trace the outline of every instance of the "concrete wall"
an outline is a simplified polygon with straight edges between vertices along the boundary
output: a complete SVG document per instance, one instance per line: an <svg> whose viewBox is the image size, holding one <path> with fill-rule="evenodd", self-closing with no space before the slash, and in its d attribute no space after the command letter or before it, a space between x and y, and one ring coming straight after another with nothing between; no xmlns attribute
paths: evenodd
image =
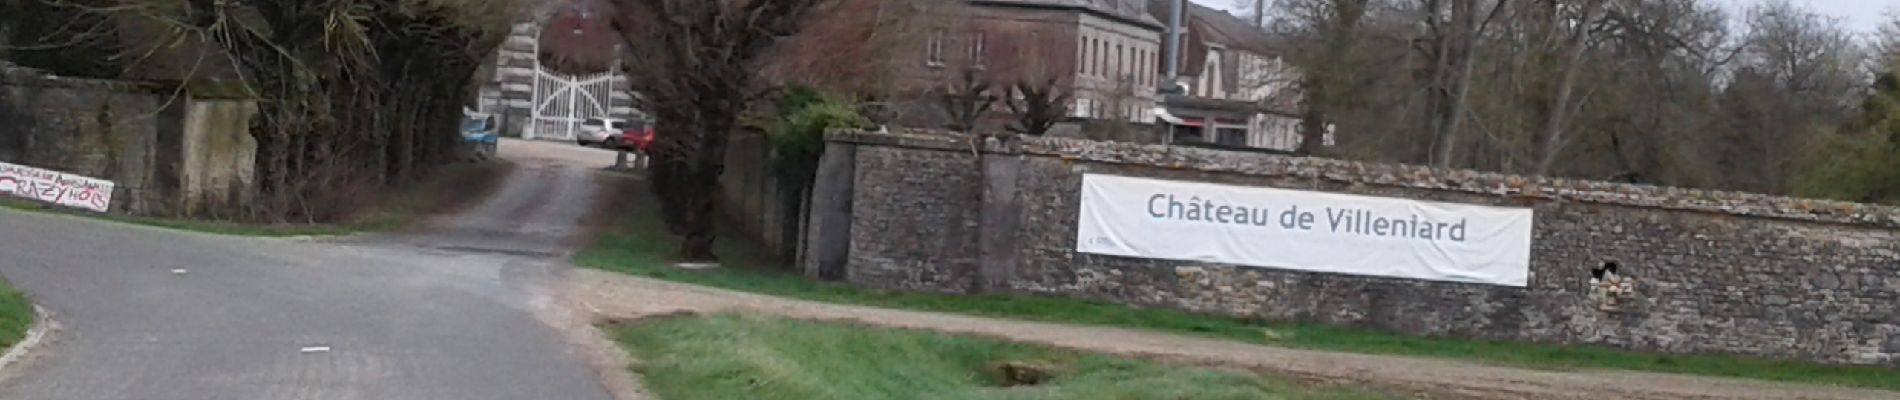
<svg viewBox="0 0 1900 400"><path fill-rule="evenodd" d="M965 136L834 133L814 202L804 269L825 272L866 287L941 292L995 291L1069 296L1232 316L1371 327L1418 334L1463 336L1538 342L1600 344L1632 349L1680 353L1719 352L1842 363L1900 365L1900 210L1876 206L1714 192L1184 148L1043 138L993 139L979 145ZM1529 208L1536 211L1529 286L1521 288L1300 272L1281 269L1090 255L1074 252L1081 176L1094 173ZM1593 285L1591 269L1618 262L1624 286Z"/></svg>
<svg viewBox="0 0 1900 400"><path fill-rule="evenodd" d="M192 99L187 105L181 163L178 177L180 184L177 215L182 217L213 216L240 211L250 203L253 194L256 147L256 141L249 133L249 123L258 112L256 102L244 100Z"/></svg>
<svg viewBox="0 0 1900 400"><path fill-rule="evenodd" d="M251 161L255 146L248 135L248 124L256 108L251 102L239 100L196 100L174 94L170 87L141 83L61 78L42 75L34 71L0 65L0 162L15 163L115 181L113 212L133 215L184 216L240 207L249 198Z"/></svg>
<svg viewBox="0 0 1900 400"><path fill-rule="evenodd" d="M177 158L161 158L159 148L177 143L160 143L161 125L170 125L167 134L177 137L182 108L168 106L155 87L118 82L71 79L49 79L13 72L0 77L0 115L0 148L0 161L20 164L115 181L113 212L133 214L163 214L172 211L172 204L163 200L175 194L176 185L156 179L164 165L176 164Z"/></svg>

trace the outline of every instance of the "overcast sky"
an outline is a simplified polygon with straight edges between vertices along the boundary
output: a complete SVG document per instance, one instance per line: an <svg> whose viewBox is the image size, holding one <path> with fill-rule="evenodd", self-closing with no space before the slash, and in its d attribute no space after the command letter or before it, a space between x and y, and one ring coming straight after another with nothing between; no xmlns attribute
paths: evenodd
<svg viewBox="0 0 1900 400"><path fill-rule="evenodd" d="M1851 29L1858 33L1870 33L1893 12L1900 11L1900 0L1793 0L1796 4L1801 4L1822 14L1840 18ZM1250 2L1231 0L1193 0L1198 3L1232 11L1239 8L1237 4ZM1729 4L1734 15L1739 15L1747 6L1759 3L1763 0L1720 0Z"/></svg>

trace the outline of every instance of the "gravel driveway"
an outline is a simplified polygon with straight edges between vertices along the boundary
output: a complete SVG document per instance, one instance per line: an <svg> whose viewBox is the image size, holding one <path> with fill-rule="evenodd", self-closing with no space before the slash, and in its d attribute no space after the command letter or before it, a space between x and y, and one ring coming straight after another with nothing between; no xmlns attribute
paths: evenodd
<svg viewBox="0 0 1900 400"><path fill-rule="evenodd" d="M69 217L0 210L0 272L51 312L62 328L24 363L8 368L0 386L0 399L156 400L365 399L610 399L593 369L557 331L538 318L551 301L535 289L562 270L579 219L593 206L596 168L612 164L614 154L553 143L507 142L501 154L520 165L488 200L415 233L319 240L250 239L177 232Z"/></svg>

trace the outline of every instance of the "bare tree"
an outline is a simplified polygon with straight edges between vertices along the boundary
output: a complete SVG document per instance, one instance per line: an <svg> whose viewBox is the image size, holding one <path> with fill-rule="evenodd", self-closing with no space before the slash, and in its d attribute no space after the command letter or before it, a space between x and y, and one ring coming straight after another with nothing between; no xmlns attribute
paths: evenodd
<svg viewBox="0 0 1900 400"><path fill-rule="evenodd" d="M1276 0L1269 28L1298 76L1302 123L1307 134L1322 132L1321 123L1338 123L1339 147L1329 155L1392 162L1419 162L1511 172L1536 172L1595 179L1778 192L1786 191L1791 165L1815 139L1815 131L1850 120L1872 70L1833 22L1790 2L1771 2L1743 15L1728 13L1724 4L1711 0Z"/></svg>
<svg viewBox="0 0 1900 400"><path fill-rule="evenodd" d="M1900 58L1900 6L1887 10L1886 19L1877 29L1873 41L1873 53L1876 57L1874 62L1875 68L1883 68L1889 66L1895 60Z"/></svg>
<svg viewBox="0 0 1900 400"><path fill-rule="evenodd" d="M1005 104L1017 118L1016 124L1009 129L1015 133L1033 136L1045 135L1068 114L1068 108L1074 92L1059 86L1057 79L1050 78L1038 83L1031 83L1027 81L1020 81L1013 86L1013 94L1006 99Z"/></svg>
<svg viewBox="0 0 1900 400"><path fill-rule="evenodd" d="M1798 7L1785 1L1771 1L1750 8L1746 21L1747 33L1733 81L1723 94L1728 122L1733 126L1719 144L1721 163L1737 173L1729 183L1752 191L1780 192L1786 188L1794 162L1822 128L1847 122L1853 105L1859 98L1855 90L1861 86L1855 44L1835 20Z"/></svg>
<svg viewBox="0 0 1900 400"><path fill-rule="evenodd" d="M999 99L992 92L992 84L986 76L971 68L965 68L953 87L946 85L940 95L940 103L951 120L948 128L961 132L972 132Z"/></svg>
<svg viewBox="0 0 1900 400"><path fill-rule="evenodd" d="M869 99L884 99L904 95L901 85L907 64L916 62L911 53L924 48L931 33L940 26L955 25L954 17L947 17L953 4L931 0L831 0L820 3L796 34L786 38L762 57L760 73L768 85L802 85L817 88L826 92Z"/></svg>
<svg viewBox="0 0 1900 400"><path fill-rule="evenodd" d="M1432 165L1442 167L1452 166L1456 148L1467 117L1467 102L1472 84L1472 70L1477 59L1480 39L1506 7L1510 0L1422 0L1426 17L1427 37L1431 44L1433 84L1429 88L1432 99L1432 125L1433 149L1431 157Z"/></svg>
<svg viewBox="0 0 1900 400"><path fill-rule="evenodd" d="M1137 127L1131 122L1135 117L1131 112L1131 108L1140 104L1152 104L1152 102L1142 102L1136 90L1136 82L1132 79L1123 78L1115 80L1108 90L1102 92L1101 101L1105 110L1105 117L1091 125L1089 131L1096 134L1090 139L1133 142L1141 140L1137 137Z"/></svg>
<svg viewBox="0 0 1900 400"><path fill-rule="evenodd" d="M1564 127L1574 108L1573 104L1578 78L1585 67L1584 58L1593 42L1593 37L1602 23L1602 11L1608 0L1586 0L1565 8L1561 2L1551 2L1562 12L1573 15L1574 19L1563 19L1559 25L1569 26L1569 30L1563 44L1563 58L1559 80L1551 101L1549 115L1545 120L1537 164L1533 172L1540 175L1549 173L1566 141Z"/></svg>
<svg viewBox="0 0 1900 400"><path fill-rule="evenodd" d="M1296 152L1303 155L1318 154L1331 125L1329 111L1342 97L1351 95L1344 64L1358 42L1358 27L1368 12L1369 2L1365 0L1341 0L1332 2L1322 11L1316 12L1315 24L1322 36L1316 68L1306 73L1301 89L1303 111L1300 126L1302 141Z"/></svg>
<svg viewBox="0 0 1900 400"><path fill-rule="evenodd" d="M616 24L631 55L629 81L639 96L640 107L657 118L657 137L651 148L653 153L652 182L671 231L684 237L680 255L687 260L714 260L712 245L715 239L716 185L723 168L725 148L742 112L765 94L757 83L759 60L783 37L794 34L819 0L616 0Z"/></svg>

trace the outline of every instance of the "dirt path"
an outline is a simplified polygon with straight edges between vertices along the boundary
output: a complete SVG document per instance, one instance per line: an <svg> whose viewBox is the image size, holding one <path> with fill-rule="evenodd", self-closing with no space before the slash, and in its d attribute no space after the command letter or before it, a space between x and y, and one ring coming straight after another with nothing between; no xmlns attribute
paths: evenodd
<svg viewBox="0 0 1900 400"><path fill-rule="evenodd" d="M565 307L598 320L627 320L682 313L751 312L813 320L852 321L871 325L989 336L1091 352L1147 357L1198 364L1247 368L1319 382L1373 385L1432 398L1531 399L1896 399L1900 393L1665 374L1617 372L1556 372L1519 369L1440 359L1367 355L1288 349L1125 329L1028 322L935 313L904 311L793 300L661 281L592 270L572 269L559 290ZM624 360L601 359L603 365L626 365Z"/></svg>

